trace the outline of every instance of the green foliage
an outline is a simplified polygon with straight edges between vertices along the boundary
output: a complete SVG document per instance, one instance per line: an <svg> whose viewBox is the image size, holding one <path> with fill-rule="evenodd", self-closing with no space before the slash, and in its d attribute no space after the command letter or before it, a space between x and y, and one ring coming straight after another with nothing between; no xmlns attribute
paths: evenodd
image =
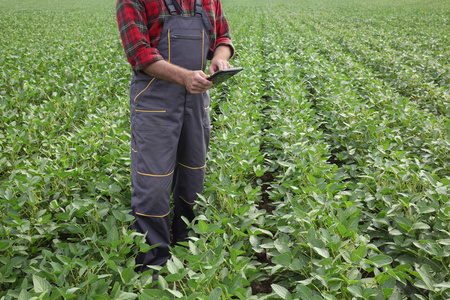
<svg viewBox="0 0 450 300"><path fill-rule="evenodd" d="M158 283L153 282L152 271L136 275L134 258L137 251L149 251L142 235L130 230L130 171L128 86L130 70L123 53L114 13L114 1L26 1L0 1L0 50L0 299L418 299L450 299L450 209L449 44L449 3L444 1L386 0L304 1L266 0L222 1L233 32L237 53L231 64L244 67L245 71L212 90L212 134L204 193L200 197L190 242L172 249L172 258L159 270Z"/></svg>

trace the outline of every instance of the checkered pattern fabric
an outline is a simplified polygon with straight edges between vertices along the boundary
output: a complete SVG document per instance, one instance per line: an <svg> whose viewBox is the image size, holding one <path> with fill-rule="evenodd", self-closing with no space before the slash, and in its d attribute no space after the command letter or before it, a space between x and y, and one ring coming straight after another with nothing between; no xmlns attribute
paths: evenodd
<svg viewBox="0 0 450 300"><path fill-rule="evenodd" d="M160 39L163 28L165 16L170 15L163 0L118 0L116 4L116 14L121 37L128 60L136 71L141 71L149 65L156 61L164 59L156 48ZM220 0L202 0L203 6L207 12L213 28L210 32L210 47L208 55L208 59L213 58L214 49L220 45L229 45L234 53L234 49L231 42L229 25L224 15ZM180 0L180 4L183 10L181 16L193 16L195 9L195 0Z"/></svg>

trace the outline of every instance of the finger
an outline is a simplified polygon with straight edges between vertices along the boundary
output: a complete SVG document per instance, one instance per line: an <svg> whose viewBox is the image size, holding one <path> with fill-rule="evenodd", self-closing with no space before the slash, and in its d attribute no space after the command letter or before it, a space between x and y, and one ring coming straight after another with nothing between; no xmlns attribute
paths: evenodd
<svg viewBox="0 0 450 300"><path fill-rule="evenodd" d="M191 87L189 91L190 93L195 94L199 94L203 93L211 87L212 87L212 82L211 82L207 80L206 79L206 83L204 84L201 82L194 82Z"/></svg>
<svg viewBox="0 0 450 300"><path fill-rule="evenodd" d="M210 67L210 74L212 75L219 70L220 70L219 62L218 64L217 62L213 64Z"/></svg>
<svg viewBox="0 0 450 300"><path fill-rule="evenodd" d="M214 66L212 65L210 65L209 70L210 75L213 75L215 72Z"/></svg>
<svg viewBox="0 0 450 300"><path fill-rule="evenodd" d="M218 65L219 69L219 70L223 70L231 68L231 66L229 62L225 60L221 60Z"/></svg>
<svg viewBox="0 0 450 300"><path fill-rule="evenodd" d="M218 69L217 67L218 70L223 70L224 69L224 65L225 65L223 61L219 61L217 65Z"/></svg>
<svg viewBox="0 0 450 300"><path fill-rule="evenodd" d="M205 76L207 77L203 78L204 77L199 78L199 79L196 83L200 84L199 85L199 87L206 88L208 88L212 86L212 82L206 78L210 77L206 75Z"/></svg>
<svg viewBox="0 0 450 300"><path fill-rule="evenodd" d="M202 71L199 72L199 73L202 78L206 79L210 76L206 74Z"/></svg>
<svg viewBox="0 0 450 300"><path fill-rule="evenodd" d="M195 77L196 82L198 82L202 84L208 86L210 82L208 79L210 77L203 72L204 71L199 71L196 75L196 79Z"/></svg>

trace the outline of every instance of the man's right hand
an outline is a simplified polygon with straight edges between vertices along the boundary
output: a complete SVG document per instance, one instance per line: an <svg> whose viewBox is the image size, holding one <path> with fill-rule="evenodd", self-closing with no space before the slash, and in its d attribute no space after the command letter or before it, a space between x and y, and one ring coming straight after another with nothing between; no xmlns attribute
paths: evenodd
<svg viewBox="0 0 450 300"><path fill-rule="evenodd" d="M197 70L199 71L188 71L184 77L184 82L183 84L186 88L191 94L201 94L205 92L210 88L211 88L213 84L211 81L207 80L208 76L203 71Z"/></svg>

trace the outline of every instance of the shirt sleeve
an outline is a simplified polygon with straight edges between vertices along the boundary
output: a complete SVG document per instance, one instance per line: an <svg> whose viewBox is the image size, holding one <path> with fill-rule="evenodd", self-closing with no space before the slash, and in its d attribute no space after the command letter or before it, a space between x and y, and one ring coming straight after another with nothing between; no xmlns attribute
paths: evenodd
<svg viewBox="0 0 450 300"><path fill-rule="evenodd" d="M216 35L216 42L215 49L216 47L226 45L224 46L229 46L231 51L231 57L235 54L235 49L232 43L231 39L230 28L225 16L223 9L221 5L221 2L218 0L216 4L216 16L215 20L216 20L215 24L216 28L215 27Z"/></svg>
<svg viewBox="0 0 450 300"><path fill-rule="evenodd" d="M148 32L147 20L144 6L140 0L117 0L116 7L116 16L123 45L128 61L136 71L141 71L151 64L159 60L164 60L157 49L150 46L150 38Z"/></svg>

